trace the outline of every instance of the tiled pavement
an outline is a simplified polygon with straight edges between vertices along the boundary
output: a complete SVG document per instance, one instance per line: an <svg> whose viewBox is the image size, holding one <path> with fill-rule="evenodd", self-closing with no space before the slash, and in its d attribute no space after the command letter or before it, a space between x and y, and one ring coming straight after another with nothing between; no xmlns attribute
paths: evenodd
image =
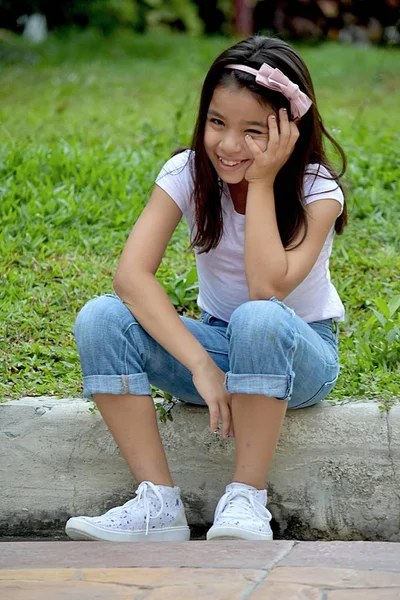
<svg viewBox="0 0 400 600"><path fill-rule="evenodd" d="M68 542L0 542L0 600L83 600L106 599L127 600L262 600L400 600L400 543L374 542L305 542L277 541L273 542L195 541L180 543L118 543Z"/></svg>

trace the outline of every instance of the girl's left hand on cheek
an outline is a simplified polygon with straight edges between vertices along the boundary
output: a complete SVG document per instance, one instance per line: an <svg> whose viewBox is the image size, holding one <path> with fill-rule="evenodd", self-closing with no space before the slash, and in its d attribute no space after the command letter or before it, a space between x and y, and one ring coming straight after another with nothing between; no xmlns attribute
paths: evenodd
<svg viewBox="0 0 400 600"><path fill-rule="evenodd" d="M268 116L269 138L266 150L262 151L258 145L251 136L247 135L245 137L247 145L253 157L253 160L245 173L245 178L249 183L256 182L265 182L271 184L274 182L276 175L289 158L293 151L299 135L299 131L297 126L294 121L289 121L287 111L280 108L279 115L279 130L278 127L277 118L273 115Z"/></svg>

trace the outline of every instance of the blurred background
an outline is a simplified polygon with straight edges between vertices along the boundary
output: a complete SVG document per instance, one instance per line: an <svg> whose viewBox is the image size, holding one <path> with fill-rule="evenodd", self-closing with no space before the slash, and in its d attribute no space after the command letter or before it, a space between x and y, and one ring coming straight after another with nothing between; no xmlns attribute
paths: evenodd
<svg viewBox="0 0 400 600"><path fill-rule="evenodd" d="M72 26L80 28L95 27L108 34L118 27L125 27L140 32L169 29L192 33L248 35L254 32L274 33L291 40L340 40L346 42L371 43L399 43L399 14L400 0L62 0L55 2L48 0L0 0L0 28L15 32L22 32L38 41L46 36L47 29L54 30Z"/></svg>

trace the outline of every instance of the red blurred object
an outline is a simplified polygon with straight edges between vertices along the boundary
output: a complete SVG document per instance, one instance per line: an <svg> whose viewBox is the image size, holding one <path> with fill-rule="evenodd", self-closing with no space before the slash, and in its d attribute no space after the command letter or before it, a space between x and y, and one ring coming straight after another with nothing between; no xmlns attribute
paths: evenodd
<svg viewBox="0 0 400 600"><path fill-rule="evenodd" d="M251 35L253 32L253 8L254 2L251 0L235 0L235 31L238 35L246 37Z"/></svg>

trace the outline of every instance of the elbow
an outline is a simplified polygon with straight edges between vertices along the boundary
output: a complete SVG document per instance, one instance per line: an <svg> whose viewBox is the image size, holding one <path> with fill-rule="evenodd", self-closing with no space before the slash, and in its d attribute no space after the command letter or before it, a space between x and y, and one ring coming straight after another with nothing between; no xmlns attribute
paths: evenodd
<svg viewBox="0 0 400 600"><path fill-rule="evenodd" d="M119 278L115 277L114 278L112 284L113 285L113 289L116 295L120 297L121 296L121 292L123 289L123 287Z"/></svg>
<svg viewBox="0 0 400 600"><path fill-rule="evenodd" d="M123 300L128 294L130 298L135 293L138 277L133 274L127 275L122 273L117 270L112 282L115 293L119 297Z"/></svg>
<svg viewBox="0 0 400 600"><path fill-rule="evenodd" d="M277 281L271 281L272 278L260 277L258 273L255 277L247 277L247 282L249 294L249 298L251 301L264 300L269 300L272 298L282 301L288 294L286 290L286 285L282 286L282 283L287 283L285 282L279 281L279 286Z"/></svg>
<svg viewBox="0 0 400 600"><path fill-rule="evenodd" d="M131 300L141 295L142 290L145 288L149 277L154 278L154 274L137 270L131 271L128 273L121 270L117 270L112 282L114 290L117 296L124 300Z"/></svg>
<svg viewBox="0 0 400 600"><path fill-rule="evenodd" d="M121 297L121 296L126 288L126 278L125 278L117 271L113 279L112 285L115 292L117 296Z"/></svg>

